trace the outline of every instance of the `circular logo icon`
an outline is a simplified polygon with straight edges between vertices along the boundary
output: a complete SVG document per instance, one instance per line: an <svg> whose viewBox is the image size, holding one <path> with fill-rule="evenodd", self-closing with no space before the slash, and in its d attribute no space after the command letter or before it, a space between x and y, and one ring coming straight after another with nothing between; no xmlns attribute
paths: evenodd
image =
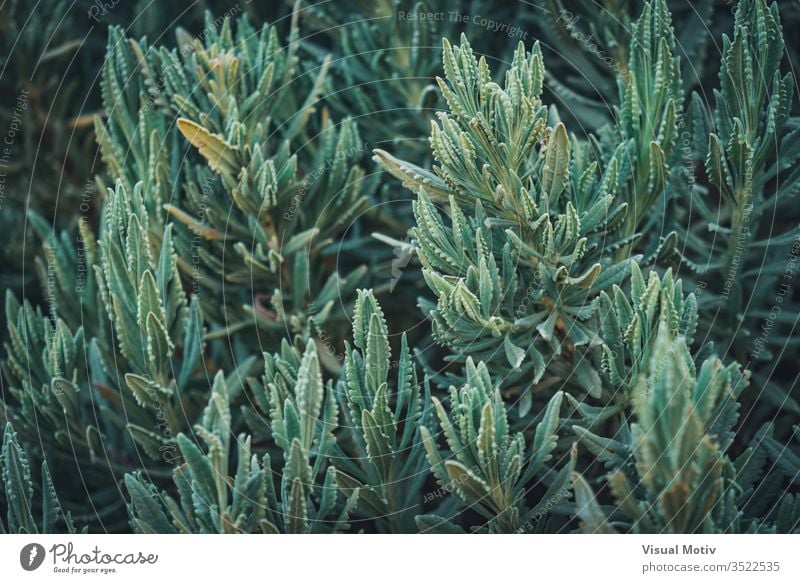
<svg viewBox="0 0 800 583"><path fill-rule="evenodd" d="M23 569L27 571L33 571L40 567L45 558L45 550L43 546L37 543L30 543L23 547L20 553L20 563Z"/></svg>

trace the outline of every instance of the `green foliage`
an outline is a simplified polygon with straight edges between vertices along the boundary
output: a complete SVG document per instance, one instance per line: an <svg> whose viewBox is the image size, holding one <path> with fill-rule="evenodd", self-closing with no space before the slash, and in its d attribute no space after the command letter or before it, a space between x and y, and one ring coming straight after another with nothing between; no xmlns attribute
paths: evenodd
<svg viewBox="0 0 800 583"><path fill-rule="evenodd" d="M358 119L367 134L367 141L372 144L389 141L424 158L426 147L416 139L426 131L439 98L433 79L440 66L439 55L428 49L443 36L452 36L456 24L446 23L447 31L436 28L434 22L421 20L407 21L399 16L398 11L442 11L456 8L451 1L411 5L395 0L374 3L340 2L335 7L325 3L308 6L310 25L331 36L335 58L342 60L344 65L335 67L328 82L331 90L328 100L334 110ZM393 135L388 137L381 124L390 124ZM342 20L348 22L347 26L338 25ZM322 51L321 47L312 47L316 51Z"/></svg>
<svg viewBox="0 0 800 583"><path fill-rule="evenodd" d="M281 491L283 495L283 513L286 523L284 530L291 532L308 532L343 528L359 497L359 488L348 491L346 504L334 521L326 520L326 516L334 509L338 492L345 489L339 485L335 469L328 464L333 456L335 441L333 433L338 424L338 410L332 382L323 383L320 362L313 341L309 341L301 358L292 362L294 381L291 386L281 385L273 375L268 363L265 384L269 391L270 418L273 440L283 452L285 467L281 473ZM310 500L312 492L318 498L318 504Z"/></svg>
<svg viewBox="0 0 800 583"><path fill-rule="evenodd" d="M595 131L615 120L615 111L608 106L618 98L620 79L626 85L636 77L652 76L656 70L642 71L638 66L630 67L628 62L635 51L630 43L636 32L646 32L645 27L635 25L645 3L633 1L606 2L600 5L590 0L545 0L541 11L527 11L521 14L522 26L528 30L535 29L534 36L553 48L547 56L549 70L554 72L546 79L546 86L552 94L553 102L564 103L568 110L562 113ZM727 29L731 3L721 0L705 0L689 3L679 0L666 0L667 11L657 4L651 5L651 16L655 17L658 34L667 32L669 20L679 24L675 32L669 31L664 39L673 44L670 50L674 56L681 56L681 76L684 89L708 82L711 75L716 74L714 58L718 51L713 44L713 36L707 32ZM658 51L660 40L651 34L652 41L643 39Z"/></svg>
<svg viewBox="0 0 800 583"><path fill-rule="evenodd" d="M35 501L33 494L34 490L31 471L26 453L21 447L11 424L6 424L3 436L2 449L0 453L0 470L2 477L0 488L7 514L5 522L0 518L0 533L23 534L49 534L57 531L56 525L62 515L66 525L66 532L76 533L70 514L63 517L47 463L43 462L41 468L41 502Z"/></svg>
<svg viewBox="0 0 800 583"><path fill-rule="evenodd" d="M477 366L468 358L466 372L466 384L459 389L450 388L450 415L438 399L433 400L447 445L446 459L442 456L431 433L423 427L423 439L433 471L440 486L452 492L487 522L480 530L504 533L522 532L533 529L550 506L565 501L569 496L569 477L575 463L574 456L562 469L555 471L547 465L556 446L558 425L563 393L559 392L552 397L535 429L534 439L527 439L524 433L511 430L503 402L498 389L494 388L487 367L481 362ZM546 486L543 496L532 505L525 500L537 486ZM444 525L436 524L438 530Z"/></svg>
<svg viewBox="0 0 800 583"><path fill-rule="evenodd" d="M422 388L408 345L405 332L401 337L401 348L398 360L392 361L388 329L380 306L371 292L359 290L353 317L353 346L346 344L345 379L341 388L342 398L347 402L349 415L345 415L345 426L351 430L340 438L342 454L335 459L340 483L349 488L360 488L359 510L378 523L380 529L390 532L416 532L415 519L422 507L422 488L429 474L422 439L424 429L430 418L430 392L427 382ZM396 367L396 375L389 372Z"/></svg>
<svg viewBox="0 0 800 583"><path fill-rule="evenodd" d="M697 320L697 306L694 294L684 297L679 280L674 284L670 270L662 280L652 271L647 284L636 267L631 280L631 304L621 290L615 287L613 299L603 293L600 298L603 327L603 374L619 401L631 404L631 417L622 419L613 437L604 437L590 431L619 410L617 406L599 410L580 406L583 423L572 427L582 444L612 471L606 478L617 508L607 516L588 482L579 474L573 474L576 511L586 532L611 532L619 530L641 533L793 532L800 525L794 494L778 495L779 490L755 492L752 487L758 478L765 481L766 459L771 455L778 474L767 479L778 486L781 474L792 481L794 453L777 450L765 427L742 454L734 458L729 454L740 409L736 400L748 385L750 374L737 364L724 365L719 358L711 357L699 361L690 351ZM754 516L750 508L756 495L765 512Z"/></svg>
<svg viewBox="0 0 800 583"><path fill-rule="evenodd" d="M64 224L70 221L92 172L91 163L93 140L74 105L81 97L83 72L79 66L72 67L78 74L62 80L64 70L71 67L82 48L83 22L64 0L43 0L38 10L31 11L27 3L14 0L0 6L0 94L4 95L0 108L0 260L7 266L0 276L0 285L18 292L24 284L34 284L35 271L22 268L35 257L37 248L33 234L25 228L25 214L30 208ZM95 190L89 185L89 199Z"/></svg>
<svg viewBox="0 0 800 583"><path fill-rule="evenodd" d="M746 379L736 364L724 366L719 359L710 358L701 363L698 370L687 346L686 337L674 334L666 315L661 315L650 353L635 378L632 397L633 422L624 442L600 437L580 428L575 428L582 441L594 453L615 467L607 479L619 511L627 520L616 525L637 533L713 533L736 532L743 528L737 501L742 492L737 482L737 469L725 452L728 445L728 434L737 416L731 403L746 385ZM578 508L585 529L607 531L612 528L600 512L600 505L584 498ZM576 473L577 489L588 490L589 486Z"/></svg>
<svg viewBox="0 0 800 583"><path fill-rule="evenodd" d="M754 377L764 390L753 419L766 422L774 415L775 408L786 407L796 414L800 409L796 397L781 386L783 378L775 378L776 358L782 366L791 367L791 352L784 349L795 344L792 331L799 307L790 297L796 270L793 263L798 247L797 215L792 201L800 189L800 173L795 166L799 155L797 117L791 117L795 86L791 72L782 73L781 61L785 48L777 3L749 1L738 4L732 38L724 35L718 87L714 92L715 108L709 112L698 93L692 96L689 118L694 155L698 165L703 165L710 184L696 187L677 203L684 205L691 194L692 213L678 212L680 228L688 232L682 261L691 269L700 302L700 331L720 343L731 344L731 351L740 362L750 362Z"/></svg>
<svg viewBox="0 0 800 583"><path fill-rule="evenodd" d="M609 145L609 151L624 151L625 170L621 172L617 195L628 204L628 212L625 218L624 235L633 236L656 203L668 193L666 186L670 178L670 168L680 167L677 161L678 118L682 116L683 95L679 59L675 54L676 44L669 11L664 0L645 4L641 15L634 25L631 36L627 71L619 79L620 89L619 103L614 114L617 119L614 138ZM624 248L618 252L618 256L624 256Z"/></svg>
<svg viewBox="0 0 800 583"><path fill-rule="evenodd" d="M243 413L255 435L269 434L285 455L302 454L314 459L314 475L322 471L324 460L328 460L338 488L349 497L357 496L358 502L355 515L359 521L374 521L378 530L386 532L417 532L415 521L423 502L423 485L429 475L420 430L430 417L430 400L428 387L422 388L404 334L399 359L392 362L388 331L382 310L371 291L359 290L354 309L353 328L353 347L347 343L343 378L335 385L332 379L324 383L320 362L323 351L310 341L303 350L299 337L294 347L284 341L280 354L265 354L265 375L262 382L251 381L250 386L258 412L270 416L269 428L260 416L245 408Z"/></svg>
<svg viewBox="0 0 800 583"><path fill-rule="evenodd" d="M490 8L481 0L345 2L278 2L266 7L210 2L202 21L194 9L169 26L176 7L159 12L134 4L109 11L98 28L109 42L80 47L70 39L94 36L64 3L47 1L24 28L22 2L0 9L0 88L25 104L0 103L0 123L16 130L12 164L0 142L0 222L10 244L0 275L7 287L0 380L0 417L6 426L0 462L0 527L9 532L74 532L72 517L92 531L162 533L487 533L618 532L650 533L798 532L800 516L795 282L800 244L796 204L800 127L790 68L799 11L762 0L738 0L734 18L724 0L627 2L495 2ZM82 74L59 74L76 50ZM92 168L92 137L104 168Z"/></svg>
<svg viewBox="0 0 800 583"><path fill-rule="evenodd" d="M85 475L97 486L91 498L74 501L76 511L96 513L95 506L103 506L111 516L120 510L116 478L142 464L157 475L165 473L162 464L171 462L176 452L175 436L199 414L205 396L201 371L203 321L196 301L189 302L178 278L170 225L164 230L158 251L151 243L148 217L143 206L141 183L129 194L120 184L108 194L99 240L88 259L96 281L97 309L83 313L70 302L63 307L73 318L87 316L86 323L97 335L87 339L82 325L73 330L60 316L57 303L48 317L26 302L21 306L11 294L6 295L6 317L9 323L6 366L10 398L4 404L5 414L31 442L42 444L36 455L53 459L54 467ZM241 363L246 372L255 359ZM62 241L61 252L68 248L68 241Z"/></svg>
<svg viewBox="0 0 800 583"><path fill-rule="evenodd" d="M347 519L358 497L356 490L337 511L338 491L334 469L322 470L320 463L332 440L327 422L317 418L324 405L329 416L336 417L336 408L330 386L325 391L320 377L319 365L312 346L303 357L296 393L282 400L277 391L271 396L274 408L271 417L275 442L284 452L279 491L274 486L269 454L261 457L251 452L251 437L240 433L232 444L231 414L228 388L220 372L215 378L212 393L200 423L194 426L194 434L205 442L206 453L188 435L180 434L177 439L184 462L173 471L173 480L180 497L176 499L159 492L139 476L127 474L125 481L131 500L132 528L138 532L235 533L239 532L290 533L310 533L341 530L347 527ZM316 438L321 450L312 454L309 447ZM229 477L229 469L235 466L235 473ZM317 481L324 473L324 482Z"/></svg>
<svg viewBox="0 0 800 583"><path fill-rule="evenodd" d="M582 353L596 334L586 323L592 314L591 298L624 278L633 259L614 262L612 252L626 244L622 239L609 245L608 240L626 214L627 204L616 204L610 191L617 184L622 157L621 152L603 170L590 157L590 146L570 138L563 123L548 125L548 112L540 99L544 74L541 52L537 44L530 53L520 44L502 88L491 80L486 59L476 60L464 37L459 49L445 43L444 56L446 79L438 81L451 109L432 127L431 144L438 163L434 174L399 161L383 151L376 151L376 159L417 193L415 238L427 283L439 300L435 306L423 301L422 308L431 316L435 339L457 353L452 358L463 360L465 353L486 361L492 376L501 379L504 385L526 391L541 381L546 369L597 397L600 381ZM449 204L449 221L443 220L434 203ZM472 208L475 215L469 217L464 210Z"/></svg>
<svg viewBox="0 0 800 583"><path fill-rule="evenodd" d="M37 256L37 238L25 223L26 214L32 211L44 217L51 230L73 227L81 220L95 220L104 189L95 185L95 174L103 171L97 161L95 137L92 132L92 117L101 107L97 73L104 60L104 47L109 25L124 23L131 35L160 35L180 25L196 26L202 22L203 10L199 5L187 8L177 3L156 7L147 0L115 3L112 11L100 4L59 0L40 0L32 4L23 0L10 0L0 5L0 94L4 95L0 108L0 140L2 147L0 166L0 257L6 266L0 274L0 285L20 293L22 285L33 285L36 272L25 267ZM240 5L230 0L211 0L204 5L224 12ZM31 300L38 298L35 289L25 289Z"/></svg>
<svg viewBox="0 0 800 583"><path fill-rule="evenodd" d="M22 306L10 292L6 295L6 317L8 321L9 342L5 346L7 357L5 364L10 382L9 393L17 403L16 407L3 406L3 416L15 422L31 441L42 434L50 451L73 448L87 455L99 445L93 419L92 395L79 388L87 386L83 331L80 327L74 334L61 319L53 326L39 308L34 308L26 301Z"/></svg>
<svg viewBox="0 0 800 583"><path fill-rule="evenodd" d="M642 370L646 370L650 362L661 323L667 327L664 332L674 337L683 337L688 345L692 343L697 324L697 301L693 294L684 297L681 280L674 281L671 270L667 270L662 281L656 271L651 271L646 284L640 268L635 263L632 267L630 301L620 287L614 286L611 296L603 291L597 300L602 340L602 370L604 378L616 396L623 399L630 398Z"/></svg>
<svg viewBox="0 0 800 583"><path fill-rule="evenodd" d="M113 337L104 345L98 344L98 360L102 370L92 372L116 377L120 401L125 410L126 428L137 443L153 458L161 457L161 448L169 446L203 393L197 393L192 384L202 355L202 317L195 300L190 307L178 275L177 258L172 246L172 225L166 227L157 254L150 238L151 233L140 184L129 194L119 182L114 191L110 191L99 241L99 261L95 268L105 312L114 329ZM118 355L124 358L125 366L120 368Z"/></svg>
<svg viewBox="0 0 800 583"><path fill-rule="evenodd" d="M111 174L128 185L144 180L148 197L144 204L154 218L153 228L157 234L170 216L175 220L175 241L182 277L194 287L209 321L222 326L217 335L231 334L254 323L274 336L285 329L310 335L338 315L337 294L345 298L363 276L363 267L341 276L326 265L326 249L363 208L365 201L361 179L365 171L353 163L366 151L353 122L345 120L336 127L327 115L317 114L317 103L329 66L328 58L318 65L301 63L296 53L298 28L293 26L287 47L281 47L275 27L253 28L244 17L233 32L229 18L217 25L209 14L202 40L179 36L177 51L125 39L119 29L112 30L102 87L109 120L96 122L101 150ZM254 299L242 286L247 284L260 290Z"/></svg>

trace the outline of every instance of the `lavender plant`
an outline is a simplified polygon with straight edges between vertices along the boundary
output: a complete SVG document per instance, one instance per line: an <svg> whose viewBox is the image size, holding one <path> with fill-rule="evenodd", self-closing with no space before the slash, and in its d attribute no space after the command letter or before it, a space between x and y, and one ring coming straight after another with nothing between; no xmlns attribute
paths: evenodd
<svg viewBox="0 0 800 583"><path fill-rule="evenodd" d="M780 533L800 530L799 462L794 279L800 248L796 208L800 135L790 58L798 10L762 0L736 1L734 18L710 0L691 13L679 1L609 2L600 14L590 2L493 3L479 2L353 2L289 3L208 12L202 23L190 16L165 36L150 33L152 13L135 29L109 25L104 57L93 64L99 80L98 110L80 120L81 134L95 139L102 169L71 166L88 205L56 220L45 196L53 176L33 177L31 213L0 205L0 222L25 229L25 272L4 261L1 271L6 293L0 384L0 419L5 427L0 464L0 528L3 532L282 533L557 533ZM36 36L18 30L19 2L0 22L34 49ZM45 74L68 53L63 47L40 58ZM13 63L0 54L0 81ZM31 96L29 115L41 105Z"/></svg>

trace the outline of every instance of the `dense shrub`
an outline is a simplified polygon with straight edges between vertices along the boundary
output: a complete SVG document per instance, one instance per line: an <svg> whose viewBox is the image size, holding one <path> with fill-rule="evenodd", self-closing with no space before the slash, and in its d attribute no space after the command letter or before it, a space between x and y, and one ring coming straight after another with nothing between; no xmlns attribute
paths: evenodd
<svg viewBox="0 0 800 583"><path fill-rule="evenodd" d="M61 2L44 3L66 15L60 28L38 13L27 20L21 1L2 9L1 118L11 143L0 160L0 230L9 238L0 278L6 288L2 356L0 526L4 531L213 532L614 532L659 533L797 532L800 527L800 409L796 389L798 218L800 130L792 68L800 10L761 0L727 2L620 2L600 13L591 2L443 2L348 2L276 3L265 11L214 2L205 16L152 14L131 28L138 6L77 14ZM103 42L78 43L87 18L102 19ZM12 36L42 65L32 76ZM82 68L62 72L60 62L75 52ZM61 73L71 92L53 91Z"/></svg>

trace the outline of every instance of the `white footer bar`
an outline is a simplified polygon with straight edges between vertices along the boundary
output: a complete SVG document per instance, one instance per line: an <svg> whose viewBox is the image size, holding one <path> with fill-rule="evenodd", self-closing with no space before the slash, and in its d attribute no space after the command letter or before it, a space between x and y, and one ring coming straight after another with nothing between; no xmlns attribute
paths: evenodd
<svg viewBox="0 0 800 583"><path fill-rule="evenodd" d="M160 582L169 577L198 577L201 582L253 579L261 580L345 582L470 581L597 581L659 581L756 582L800 581L800 535L652 535L509 535L505 536L431 535L311 535L307 536L131 535L0 535L0 572L2 581L72 581L85 580L141 583L151 577Z"/></svg>

